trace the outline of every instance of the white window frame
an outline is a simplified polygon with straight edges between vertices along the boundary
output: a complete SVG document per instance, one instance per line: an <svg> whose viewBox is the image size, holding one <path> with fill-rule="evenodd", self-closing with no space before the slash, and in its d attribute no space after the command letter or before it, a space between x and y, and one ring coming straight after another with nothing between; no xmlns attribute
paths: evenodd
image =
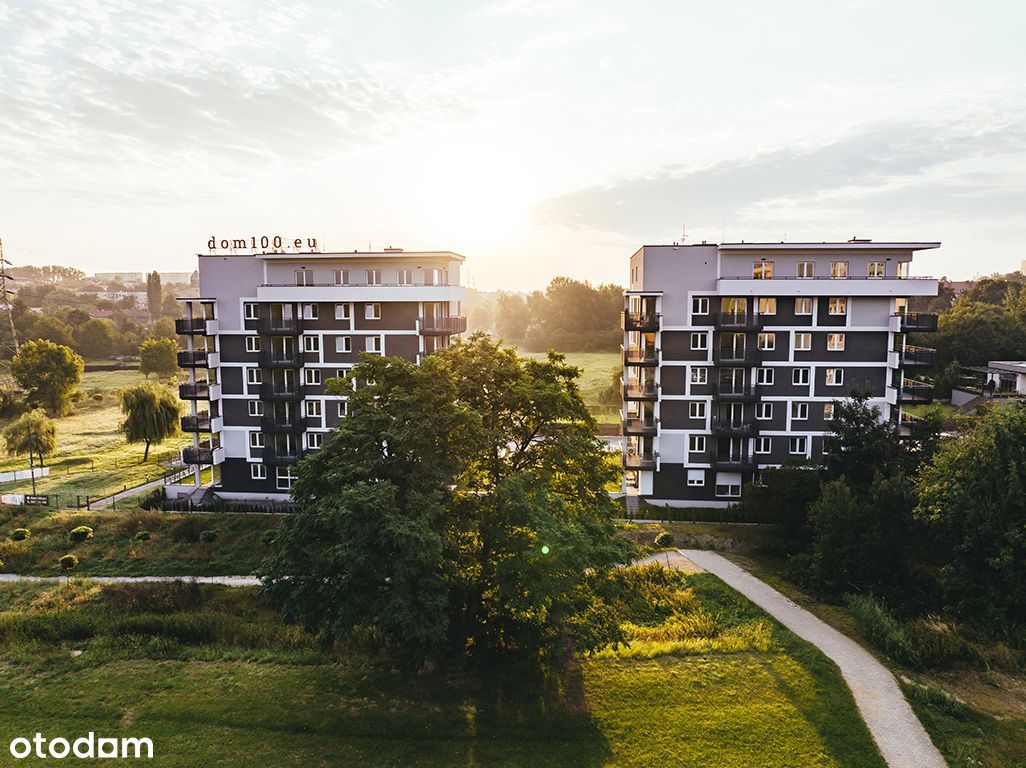
<svg viewBox="0 0 1026 768"><path fill-rule="evenodd" d="M692 297L692 315L695 316L708 315L710 312L710 302L709 297L702 296L704 297Z"/></svg>
<svg viewBox="0 0 1026 768"><path fill-rule="evenodd" d="M813 313L813 301L811 297L796 297L795 302L795 316L811 316ZM800 309L800 307L804 307L804 309Z"/></svg>
<svg viewBox="0 0 1026 768"><path fill-rule="evenodd" d="M705 332L691 332L691 350L696 351L708 351L708 334Z"/></svg>
<svg viewBox="0 0 1026 768"><path fill-rule="evenodd" d="M302 268L294 270L295 276L295 285L298 287L305 287L314 285L313 276L313 271L306 268Z"/></svg>
<svg viewBox="0 0 1026 768"><path fill-rule="evenodd" d="M763 455L770 454L772 450L772 438L764 436L755 437L754 453Z"/></svg>
<svg viewBox="0 0 1026 768"><path fill-rule="evenodd" d="M706 435L695 435L693 434L689 436L689 444L688 449L690 453L701 453L706 451Z"/></svg>
<svg viewBox="0 0 1026 768"><path fill-rule="evenodd" d="M383 354L383 347L382 338L377 335L373 335L365 337L365 351L372 354Z"/></svg>
<svg viewBox="0 0 1026 768"><path fill-rule="evenodd" d="M777 299L774 297L760 297L758 300L758 314L761 316L775 316L777 313Z"/></svg>
<svg viewBox="0 0 1026 768"><path fill-rule="evenodd" d="M834 419L835 403L831 402L824 404L824 420L830 421Z"/></svg>
<svg viewBox="0 0 1026 768"><path fill-rule="evenodd" d="M247 384L252 385L260 385L263 383L262 374L262 369L255 367L247 367Z"/></svg>
<svg viewBox="0 0 1026 768"><path fill-rule="evenodd" d="M261 351L261 340L259 336L247 336L245 340L246 352L251 353L256 353Z"/></svg>
<svg viewBox="0 0 1026 768"><path fill-rule="evenodd" d="M808 448L808 436L791 436L789 439L789 455L795 455L806 456ZM798 450L795 448L801 448Z"/></svg>
<svg viewBox="0 0 1026 768"><path fill-rule="evenodd" d="M309 450L319 450L323 445L323 439L324 433L320 432L310 432L306 434L307 448Z"/></svg>
<svg viewBox="0 0 1026 768"><path fill-rule="evenodd" d="M367 303L365 306L365 319L370 320L381 320L381 303Z"/></svg>
<svg viewBox="0 0 1026 768"><path fill-rule="evenodd" d="M352 315L351 308L351 304L347 303L335 303L335 320L350 320Z"/></svg>
<svg viewBox="0 0 1026 768"><path fill-rule="evenodd" d="M753 262L753 279L758 279L762 280L769 279L773 279L775 262L770 260L761 260L759 261Z"/></svg>
<svg viewBox="0 0 1026 768"><path fill-rule="evenodd" d="M870 279L882 279L885 275L885 262L881 261L870 261L867 266L867 277Z"/></svg>
<svg viewBox="0 0 1026 768"><path fill-rule="evenodd" d="M337 286L349 285L349 269L336 269L334 272L334 284Z"/></svg>
<svg viewBox="0 0 1026 768"><path fill-rule="evenodd" d="M342 400L338 402L337 413L338 418L345 418L347 415L347 400Z"/></svg>
<svg viewBox="0 0 1026 768"><path fill-rule="evenodd" d="M690 383L696 385L704 385L708 383L708 368L706 367L694 366L690 368Z"/></svg>
<svg viewBox="0 0 1026 768"><path fill-rule="evenodd" d="M401 268L397 270L397 283L401 286L408 286L413 285L413 270L408 268Z"/></svg>
<svg viewBox="0 0 1026 768"><path fill-rule="evenodd" d="M263 431L251 430L249 433L249 448L265 448L264 436Z"/></svg>
<svg viewBox="0 0 1026 768"><path fill-rule="evenodd" d="M248 415L251 417L260 417L264 416L264 402L261 400L248 400Z"/></svg>
<svg viewBox="0 0 1026 768"><path fill-rule="evenodd" d="M809 386L811 378L810 368L806 367L797 367L793 369L792 378L792 384L795 386Z"/></svg>
<svg viewBox="0 0 1026 768"><path fill-rule="evenodd" d="M267 480L267 466L261 463L250 463L250 469L251 479L256 480Z"/></svg>
<svg viewBox="0 0 1026 768"><path fill-rule="evenodd" d="M304 416L311 418L321 418L323 412L322 401L317 399L304 400Z"/></svg>
<svg viewBox="0 0 1026 768"><path fill-rule="evenodd" d="M306 367L304 370L304 384L316 386L322 384L322 374L321 369Z"/></svg>
<svg viewBox="0 0 1026 768"><path fill-rule="evenodd" d="M795 332L794 351L810 351L812 347L812 334L809 332Z"/></svg>
<svg viewBox="0 0 1026 768"><path fill-rule="evenodd" d="M828 300L828 314L832 316L843 316L847 314L847 299L844 297L830 297Z"/></svg>
<svg viewBox="0 0 1026 768"><path fill-rule="evenodd" d="M686 471L688 472L686 482L688 487L705 487L705 471L701 469L694 470L693 468Z"/></svg>
<svg viewBox="0 0 1026 768"><path fill-rule="evenodd" d="M302 318L305 320L319 320L319 311L318 304L314 303L304 303L302 306Z"/></svg>
<svg viewBox="0 0 1026 768"><path fill-rule="evenodd" d="M304 335L303 340L304 352L309 353L320 353L320 337L315 335Z"/></svg>
<svg viewBox="0 0 1026 768"><path fill-rule="evenodd" d="M771 367L760 367L756 369L756 385L773 386L775 379L775 369Z"/></svg>
<svg viewBox="0 0 1026 768"><path fill-rule="evenodd" d="M766 351L771 351L775 350L775 338L776 334L773 332L759 332L757 339L757 345L759 350Z"/></svg>
<svg viewBox="0 0 1026 768"><path fill-rule="evenodd" d="M292 484L296 478L293 472L293 466L280 466L276 468L276 488L279 490L290 490Z"/></svg>
<svg viewBox="0 0 1026 768"><path fill-rule="evenodd" d="M844 368L825 368L825 386L843 386L844 374Z"/></svg>
<svg viewBox="0 0 1026 768"><path fill-rule="evenodd" d="M379 286L382 284L381 279L381 269L377 268L368 268L366 271L366 285L371 286Z"/></svg>
<svg viewBox="0 0 1026 768"><path fill-rule="evenodd" d="M722 498L739 498L741 495L741 484L716 484L715 495Z"/></svg>
<svg viewBox="0 0 1026 768"><path fill-rule="evenodd" d="M764 401L755 403L755 420L766 421L773 419L773 403L771 402Z"/></svg>
<svg viewBox="0 0 1026 768"><path fill-rule="evenodd" d="M815 275L815 261L797 261L796 275L798 279L812 279Z"/></svg>
<svg viewBox="0 0 1026 768"><path fill-rule="evenodd" d="M707 411L705 401L691 401L689 404L689 418L694 419L705 419Z"/></svg>
<svg viewBox="0 0 1026 768"><path fill-rule="evenodd" d="M843 352L845 349L845 333L827 333L827 351L834 352Z"/></svg>
<svg viewBox="0 0 1026 768"><path fill-rule="evenodd" d="M244 320L255 320L259 319L259 303L247 302L244 305Z"/></svg>
<svg viewBox="0 0 1026 768"><path fill-rule="evenodd" d="M792 421L807 421L809 418L809 403L802 401L803 402L792 401L790 411Z"/></svg>
<svg viewBox="0 0 1026 768"><path fill-rule="evenodd" d="M848 261L835 261L831 263L831 279L845 279L848 275Z"/></svg>
<svg viewBox="0 0 1026 768"><path fill-rule="evenodd" d="M335 349L336 353L352 353L352 338L349 336L337 336L335 339Z"/></svg>

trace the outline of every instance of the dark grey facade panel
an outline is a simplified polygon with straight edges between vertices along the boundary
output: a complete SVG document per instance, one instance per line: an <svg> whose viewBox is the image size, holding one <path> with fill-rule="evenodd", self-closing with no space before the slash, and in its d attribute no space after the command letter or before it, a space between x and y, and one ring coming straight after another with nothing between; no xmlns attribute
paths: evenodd
<svg viewBox="0 0 1026 768"><path fill-rule="evenodd" d="M658 471L653 473L653 497L672 500L710 501L715 499L715 473L711 470L705 470L705 486L687 486L687 471L683 464L668 464L662 463Z"/></svg>
<svg viewBox="0 0 1026 768"><path fill-rule="evenodd" d="M222 367L218 369L219 380L223 394L245 394L243 379L243 369L240 367Z"/></svg>
<svg viewBox="0 0 1026 768"><path fill-rule="evenodd" d="M660 427L668 429L702 429L706 423L706 419L691 419L689 413L689 406L692 401L684 400L661 400L660 405Z"/></svg>
<svg viewBox="0 0 1026 768"><path fill-rule="evenodd" d="M663 360L703 361L708 359L709 350L691 350L691 331L663 331L661 335L661 356ZM712 344L712 334L704 332L707 337L707 344Z"/></svg>
<svg viewBox="0 0 1026 768"><path fill-rule="evenodd" d="M682 395L686 392L685 387L687 372L686 366L662 366L660 370L660 392L664 395Z"/></svg>

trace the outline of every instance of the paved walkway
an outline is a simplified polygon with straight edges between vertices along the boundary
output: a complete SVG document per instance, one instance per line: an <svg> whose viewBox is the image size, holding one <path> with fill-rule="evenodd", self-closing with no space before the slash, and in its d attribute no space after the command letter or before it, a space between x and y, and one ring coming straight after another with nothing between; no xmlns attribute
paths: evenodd
<svg viewBox="0 0 1026 768"><path fill-rule="evenodd" d="M140 576L136 577L120 576L108 577L83 574L75 574L91 581L100 582L131 583L154 582L195 582L201 584L216 584L234 587L258 586L261 580L254 576ZM0 582L33 581L43 581L50 582L63 581L67 577L47 576L37 576L0 573Z"/></svg>
<svg viewBox="0 0 1026 768"><path fill-rule="evenodd" d="M865 649L721 555L706 550L680 550L681 555L699 567L715 575L748 598L801 638L815 645L838 666L881 753L890 768L946 768L946 763L906 700L892 674Z"/></svg>

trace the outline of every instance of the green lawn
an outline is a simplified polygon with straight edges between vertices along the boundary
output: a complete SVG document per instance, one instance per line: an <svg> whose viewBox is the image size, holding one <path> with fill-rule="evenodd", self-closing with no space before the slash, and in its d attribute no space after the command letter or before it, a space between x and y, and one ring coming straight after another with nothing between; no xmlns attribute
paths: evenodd
<svg viewBox="0 0 1026 768"><path fill-rule="evenodd" d="M622 360L618 352L570 352L565 354L568 363L577 367L582 371L579 383L585 401L595 418L602 423L614 423L620 421L619 406L614 405L610 406L601 404L599 400L600 393L609 387L615 370L618 377L622 372ZM545 359L546 353L526 352L518 349L517 353L522 357L537 359Z"/></svg>
<svg viewBox="0 0 1026 768"><path fill-rule="evenodd" d="M57 419L57 454L45 460L51 472L49 477L36 480L37 493L58 495L63 506L75 506L78 496L102 496L161 477L167 468L162 462L174 458L181 447L191 443L191 436L179 436L151 448L149 460L142 464L144 444L127 444L117 427L122 419L116 391L145 380L139 370L93 372L83 374L80 389L84 396L71 415ZM0 471L28 468L27 456L11 457L4 455L0 459ZM0 484L0 493L26 492L32 489L31 479ZM0 429L9 422L2 421Z"/></svg>

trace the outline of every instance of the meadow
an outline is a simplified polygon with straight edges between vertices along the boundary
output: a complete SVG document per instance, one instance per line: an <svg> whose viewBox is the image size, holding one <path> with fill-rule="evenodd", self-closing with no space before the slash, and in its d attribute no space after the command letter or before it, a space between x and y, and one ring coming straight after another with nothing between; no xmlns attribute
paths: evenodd
<svg viewBox="0 0 1026 768"><path fill-rule="evenodd" d="M567 363L581 369L581 374L578 383L585 401L593 415L601 423L619 423L619 405L609 405L602 402L600 398L603 391L609 388L615 372L617 377L622 373L622 360L618 352L564 352ZM517 353L522 357L534 359L545 359L546 353L528 352L518 349Z"/></svg>

